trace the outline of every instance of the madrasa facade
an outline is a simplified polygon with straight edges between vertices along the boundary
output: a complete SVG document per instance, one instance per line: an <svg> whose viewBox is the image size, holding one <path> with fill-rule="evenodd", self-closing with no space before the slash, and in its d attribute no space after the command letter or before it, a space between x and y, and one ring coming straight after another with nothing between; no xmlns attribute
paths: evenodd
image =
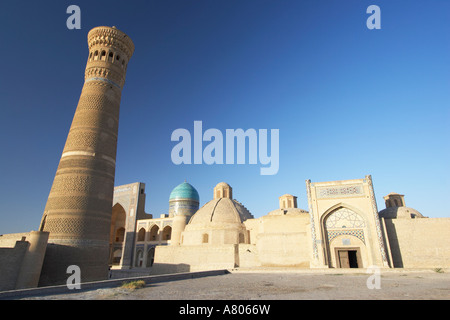
<svg viewBox="0 0 450 320"><path fill-rule="evenodd" d="M220 181L211 191L212 199L200 206L200 197L195 187L186 182L176 186L170 194L168 213L157 217L145 213L145 183L136 183L115 187L114 194L110 246L110 264L113 270L131 270L154 274L236 268L366 268L374 266L381 268L423 268L450 267L450 218L426 218L418 211L405 205L404 194L390 193L384 197L386 208L378 212L371 175L367 175L362 179L325 182L306 182L307 209L298 208L296 196L288 194L279 197L279 207L258 218L254 217L244 204L235 199L235 192L229 184Z"/></svg>

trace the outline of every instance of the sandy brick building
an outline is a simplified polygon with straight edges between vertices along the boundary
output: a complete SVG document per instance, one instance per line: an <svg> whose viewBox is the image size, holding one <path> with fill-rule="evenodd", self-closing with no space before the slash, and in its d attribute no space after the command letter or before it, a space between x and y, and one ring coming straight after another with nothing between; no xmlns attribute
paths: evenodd
<svg viewBox="0 0 450 320"><path fill-rule="evenodd" d="M306 196L308 200L308 210L297 208L297 197L287 194L279 197L280 207L256 219L243 204L233 198L233 188L224 182L217 184L213 191L213 199L205 203L196 211L190 213L188 222L175 241L170 233L174 224L174 217L169 214L156 218L147 218L135 221L135 230L131 231L135 236L133 258L122 257L128 264L117 263L113 268L138 269L149 274L233 268L282 267L303 268L366 268L372 266L383 268L450 268L450 236L448 232L450 225L450 218L425 218L419 211L405 206L404 196L392 193L385 197L387 208L378 212L371 175L362 179L322 182L306 181ZM184 183L180 185L195 190L194 186ZM198 201L197 191L190 191L197 196L193 200Z"/></svg>

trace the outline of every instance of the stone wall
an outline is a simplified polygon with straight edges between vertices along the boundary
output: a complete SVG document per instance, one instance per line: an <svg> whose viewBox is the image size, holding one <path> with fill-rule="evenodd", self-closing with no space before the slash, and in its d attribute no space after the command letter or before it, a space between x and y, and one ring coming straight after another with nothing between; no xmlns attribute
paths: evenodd
<svg viewBox="0 0 450 320"><path fill-rule="evenodd" d="M421 219L385 219L385 223L389 241L394 267L399 268L446 268L450 267L450 218L423 218Z"/></svg>
<svg viewBox="0 0 450 320"><path fill-rule="evenodd" d="M261 266L259 255L256 245L252 244L239 244L238 248L239 254L239 259L237 263L238 266L242 268L250 268L257 267Z"/></svg>
<svg viewBox="0 0 450 320"><path fill-rule="evenodd" d="M302 214L288 215L267 215L257 219L252 219L245 222L246 227L250 232L250 238L254 248L245 248L245 250L240 250L242 257L239 266L250 266L250 264L265 266L271 266L302 267L309 268L311 253L310 236L308 232L310 220L308 213Z"/></svg>
<svg viewBox="0 0 450 320"><path fill-rule="evenodd" d="M238 249L238 245L231 244L229 245L216 245L207 244L203 245L181 246L156 246L155 259L152 269L152 274L159 274L179 272L185 272L209 270L228 269L235 268L239 258Z"/></svg>
<svg viewBox="0 0 450 320"><path fill-rule="evenodd" d="M0 238L0 291L37 287L47 244L49 234L46 232L33 231L28 233L21 233L1 235Z"/></svg>

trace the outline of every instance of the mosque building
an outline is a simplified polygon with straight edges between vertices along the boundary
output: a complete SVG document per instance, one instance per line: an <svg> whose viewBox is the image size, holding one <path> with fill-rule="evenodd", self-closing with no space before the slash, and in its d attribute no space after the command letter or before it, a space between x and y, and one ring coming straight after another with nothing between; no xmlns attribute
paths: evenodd
<svg viewBox="0 0 450 320"><path fill-rule="evenodd" d="M212 190L212 199L203 204L195 187L186 181L175 187L169 195L168 213L155 217L145 212L145 184L139 182L115 187L109 235L109 263L112 276L116 278L135 276L222 269L236 269L266 270L275 268L290 269L366 268L374 266L384 269L393 268L450 268L450 218L426 218L419 211L406 206L404 194L391 193L384 197L386 208L378 212L371 175L367 175L362 179L322 182L306 181L307 210L297 207L297 196L286 194L279 197L279 208L269 208L267 214L257 218L240 202L234 198L237 194L229 184L220 181ZM0 235L0 291L5 290L36 287L42 274L41 269L48 244L49 233L44 231L34 231L26 233Z"/></svg>
<svg viewBox="0 0 450 320"><path fill-rule="evenodd" d="M218 183L212 191L213 198L199 207L200 201L198 192L191 184L184 182L174 188L169 197L169 212L156 218L144 212L145 184L139 183L116 187L114 194L114 207L122 213L121 223L114 226L111 231L117 236L111 240L110 264L113 270L141 272L145 274L156 274L218 269L283 267L288 268L366 268L373 265L383 268L401 267L406 268L449 267L450 250L448 228L450 224L450 218L426 218L416 210L405 206L404 195L391 193L385 197L386 208L378 212L373 189L372 179L369 175L362 179L313 183L306 180L306 194L308 202L308 210L297 208L297 196L286 194L279 197L279 207L258 218L253 215L242 203L235 199L232 187L224 182ZM418 235L417 239L411 241L412 235Z"/></svg>

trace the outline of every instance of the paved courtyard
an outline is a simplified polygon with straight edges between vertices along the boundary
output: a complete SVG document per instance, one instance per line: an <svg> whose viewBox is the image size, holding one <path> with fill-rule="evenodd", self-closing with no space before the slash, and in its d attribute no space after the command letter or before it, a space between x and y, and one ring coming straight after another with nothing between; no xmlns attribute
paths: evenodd
<svg viewBox="0 0 450 320"><path fill-rule="evenodd" d="M317 273L283 272L234 272L223 275L150 284L143 288L133 290L121 288L100 289L68 294L29 298L27 299L66 299L89 300L189 300L269 300L326 299L438 299L450 299L450 273L426 272L382 272L379 281L379 288L369 289L366 282L376 287L377 283L374 278L368 279L373 274L359 273L331 273L323 274Z"/></svg>

